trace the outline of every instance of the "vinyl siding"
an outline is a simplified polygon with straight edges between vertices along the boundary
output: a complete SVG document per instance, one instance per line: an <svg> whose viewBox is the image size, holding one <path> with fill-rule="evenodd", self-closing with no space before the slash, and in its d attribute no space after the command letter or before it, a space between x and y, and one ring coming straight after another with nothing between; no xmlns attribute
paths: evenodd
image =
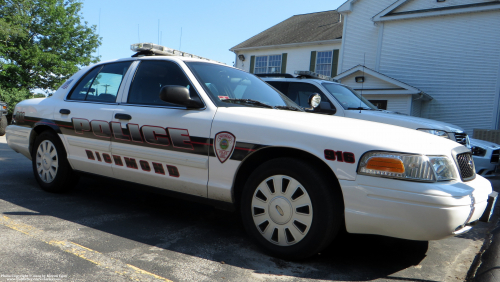
<svg viewBox="0 0 500 282"><path fill-rule="evenodd" d="M428 9L439 8L464 5L481 3L490 2L495 2L495 0L448 0L444 2L438 2L435 0L409 0L408 2L398 7L394 12L403 12L419 10Z"/></svg>
<svg viewBox="0 0 500 282"><path fill-rule="evenodd" d="M376 69L377 42L379 37L378 32L380 25L375 25L371 18L386 8L394 2L394 0L358 0L354 5L353 11L347 15L346 28L344 38L343 55L341 69L341 73L357 65L365 65L373 69Z"/></svg>
<svg viewBox="0 0 500 282"><path fill-rule="evenodd" d="M346 85L354 89L359 89L362 87L365 89L399 89L400 87L393 84L379 79L368 74L364 74L361 72L357 72L350 75L343 78L342 77L341 83ZM365 82L364 84L355 82L355 77L357 77L358 76L364 76L365 78Z"/></svg>
<svg viewBox="0 0 500 282"><path fill-rule="evenodd" d="M418 100L416 100L412 101L411 116L421 117L421 113L422 103L420 99Z"/></svg>
<svg viewBox="0 0 500 282"><path fill-rule="evenodd" d="M259 56L280 54L287 53L286 72L292 74L296 71L300 70L305 71L309 70L310 66L310 61L311 51L330 51L341 48L341 43L340 43L330 44L314 45L297 47L283 48L264 49L256 50L249 50L241 51L237 54L243 54L246 59L243 63L239 58L234 66L238 68L249 72L250 68L250 56Z"/></svg>
<svg viewBox="0 0 500 282"><path fill-rule="evenodd" d="M411 107L411 96L413 95L363 95L363 97L369 100L388 100L387 106L387 110L389 111L393 111L398 112L405 114L410 115Z"/></svg>
<svg viewBox="0 0 500 282"><path fill-rule="evenodd" d="M385 25L380 64L380 72L421 89L435 99L425 104L422 109L422 117L448 122L463 127L468 133L472 133L473 128L495 128L495 104L497 92L496 86L499 75L500 57L500 12L496 11L484 12L388 22Z"/></svg>

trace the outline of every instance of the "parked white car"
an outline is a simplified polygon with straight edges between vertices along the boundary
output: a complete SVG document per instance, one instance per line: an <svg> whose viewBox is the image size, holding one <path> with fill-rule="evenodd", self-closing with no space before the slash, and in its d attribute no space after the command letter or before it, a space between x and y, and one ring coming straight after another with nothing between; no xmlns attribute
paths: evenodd
<svg viewBox="0 0 500 282"><path fill-rule="evenodd" d="M309 107L307 97L314 93L320 94L323 102L320 107L315 109L313 113L328 114L352 118L372 121L395 125L418 130L453 140L472 149L477 173L483 176L493 176L499 161L500 145L476 139L470 139L463 129L458 126L434 120L410 116L383 110L379 110L366 99L348 87L332 80L328 80L316 78L317 74L307 71L299 72L300 76L296 77L288 74L261 74L262 79L267 82L287 96L296 103L305 108Z"/></svg>
<svg viewBox="0 0 500 282"><path fill-rule="evenodd" d="M414 240L436 240L466 232L479 220L488 221L496 198L489 181L475 174L471 151L456 142L407 128L349 118L310 114L302 111L299 106L252 74L210 61L179 56L159 56L176 52L154 45L139 44L132 47L140 52L133 57L101 63L84 68L69 79L50 98L26 100L16 105L13 124L7 127L7 142L11 148L32 160L34 176L42 189L51 192L64 192L76 184L80 172L113 178L170 191L177 195L190 195L216 205L227 205L240 209L244 225L250 235L272 255L292 259L302 258L318 253L330 243L342 227L352 233L377 234Z"/></svg>

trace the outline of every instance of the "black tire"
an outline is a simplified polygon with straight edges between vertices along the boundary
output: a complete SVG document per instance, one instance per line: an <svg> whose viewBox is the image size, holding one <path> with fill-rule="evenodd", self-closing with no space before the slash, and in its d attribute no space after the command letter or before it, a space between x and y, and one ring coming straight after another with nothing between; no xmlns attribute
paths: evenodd
<svg viewBox="0 0 500 282"><path fill-rule="evenodd" d="M344 216L342 196L337 182L327 178L311 164L292 158L278 158L267 162L261 165L251 174L244 187L241 195L240 210L244 226L249 235L270 255L281 258L291 260L303 259L314 255L320 252L330 244L335 237L343 222ZM297 201L297 206L299 200L310 205L305 211L301 208L297 208L293 202ZM300 216L310 222L300 227ZM300 209L313 219L309 219L299 213ZM260 193L266 189L270 190L264 193L264 198ZM274 184L268 184L270 180Z"/></svg>
<svg viewBox="0 0 500 282"><path fill-rule="evenodd" d="M0 136L1 136L5 135L6 131L6 128L8 124L7 123L7 118L6 116L2 116L0 120Z"/></svg>
<svg viewBox="0 0 500 282"><path fill-rule="evenodd" d="M67 192L77 184L79 177L72 169L67 159L67 155L64 147L61 141L57 135L49 131L45 131L36 137L32 152L32 166L34 175L36 180L42 189L48 192L59 193Z"/></svg>

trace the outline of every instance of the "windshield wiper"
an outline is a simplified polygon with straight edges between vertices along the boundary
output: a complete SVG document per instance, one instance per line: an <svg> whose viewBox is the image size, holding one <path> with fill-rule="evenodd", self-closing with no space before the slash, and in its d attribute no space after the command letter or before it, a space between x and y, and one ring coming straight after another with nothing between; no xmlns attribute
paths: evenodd
<svg viewBox="0 0 500 282"><path fill-rule="evenodd" d="M300 109L295 107L289 106L276 106L273 108L277 109L284 110L299 111L303 111Z"/></svg>
<svg viewBox="0 0 500 282"><path fill-rule="evenodd" d="M231 98L229 99L223 99L220 101L225 102L239 102L243 103L256 105L268 108L273 108L273 106L271 106L262 102L256 100L248 99L239 99Z"/></svg>
<svg viewBox="0 0 500 282"><path fill-rule="evenodd" d="M353 108L355 107L350 107L346 109L349 110L374 110L370 108L361 107Z"/></svg>

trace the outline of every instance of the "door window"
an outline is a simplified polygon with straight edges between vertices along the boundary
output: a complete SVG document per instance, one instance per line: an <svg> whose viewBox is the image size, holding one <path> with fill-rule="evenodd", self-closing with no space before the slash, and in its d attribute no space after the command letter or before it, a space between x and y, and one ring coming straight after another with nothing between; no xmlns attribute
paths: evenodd
<svg viewBox="0 0 500 282"><path fill-rule="evenodd" d="M335 109L334 105L330 102L328 98L315 86L311 84L307 83L300 83L292 82L289 86L287 95L290 99L298 104L305 109L310 107L309 102L308 104L310 95L315 94L319 94L321 97L321 102L329 104L331 109ZM323 107L324 103L322 106Z"/></svg>
<svg viewBox="0 0 500 282"><path fill-rule="evenodd" d="M156 61L144 60L139 66L132 83L130 89L127 102L130 104L157 105L162 106L179 106L174 104L168 103L161 100L159 95L162 87L169 85L183 86L188 88L190 93L191 99L200 101L200 99L194 88L178 65L172 62L164 61Z"/></svg>
<svg viewBox="0 0 500 282"><path fill-rule="evenodd" d="M68 99L73 100L91 101L100 102L109 102L113 103L116 102L116 98L123 78L131 64L131 60L130 62L125 62L109 64L103 66L99 66L93 69L88 73L84 77L71 92Z"/></svg>

